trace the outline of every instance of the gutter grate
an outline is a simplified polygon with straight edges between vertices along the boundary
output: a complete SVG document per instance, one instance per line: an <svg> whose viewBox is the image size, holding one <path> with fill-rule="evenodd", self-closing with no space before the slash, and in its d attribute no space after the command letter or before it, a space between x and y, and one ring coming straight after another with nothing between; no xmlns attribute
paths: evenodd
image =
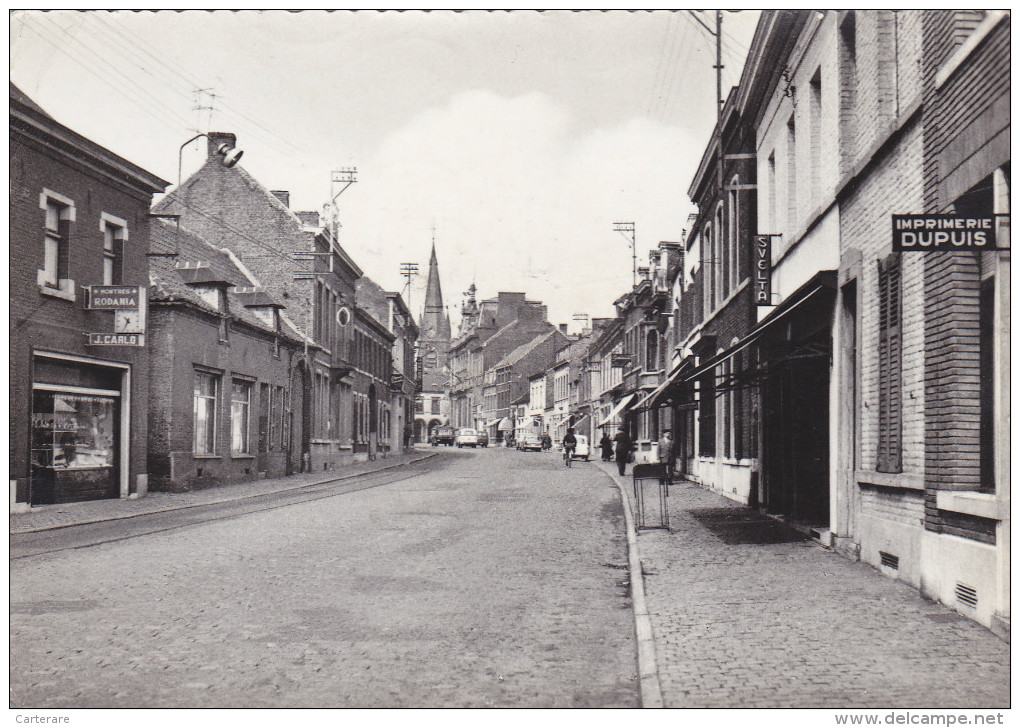
<svg viewBox="0 0 1020 728"><path fill-rule="evenodd" d="M972 608L976 608L978 601L978 596L975 588L961 583L957 581L955 592L958 601Z"/></svg>
<svg viewBox="0 0 1020 728"><path fill-rule="evenodd" d="M882 566L897 570L899 567L899 557L895 555L883 551L879 551Z"/></svg>

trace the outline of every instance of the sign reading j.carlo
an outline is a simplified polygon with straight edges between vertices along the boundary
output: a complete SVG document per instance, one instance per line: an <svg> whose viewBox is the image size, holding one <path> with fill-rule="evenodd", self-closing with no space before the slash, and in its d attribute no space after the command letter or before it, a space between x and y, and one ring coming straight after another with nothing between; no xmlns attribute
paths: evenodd
<svg viewBox="0 0 1020 728"><path fill-rule="evenodd" d="M754 235L753 273L754 293L755 301L757 306L771 306L771 235Z"/></svg>
<svg viewBox="0 0 1020 728"><path fill-rule="evenodd" d="M920 251L925 252L943 251L996 250L995 225L993 217L968 217L952 215L892 215L893 231L892 247L894 252Z"/></svg>

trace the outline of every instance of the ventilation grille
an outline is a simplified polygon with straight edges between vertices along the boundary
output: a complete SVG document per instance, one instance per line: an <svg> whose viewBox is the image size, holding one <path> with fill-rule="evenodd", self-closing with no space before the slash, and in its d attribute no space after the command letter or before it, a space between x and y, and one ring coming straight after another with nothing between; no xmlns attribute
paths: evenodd
<svg viewBox="0 0 1020 728"><path fill-rule="evenodd" d="M879 552L882 566L897 570L899 567L899 557L895 555L882 551Z"/></svg>
<svg viewBox="0 0 1020 728"><path fill-rule="evenodd" d="M978 601L976 589L961 583L957 582L955 592L958 601L973 608L976 608Z"/></svg>

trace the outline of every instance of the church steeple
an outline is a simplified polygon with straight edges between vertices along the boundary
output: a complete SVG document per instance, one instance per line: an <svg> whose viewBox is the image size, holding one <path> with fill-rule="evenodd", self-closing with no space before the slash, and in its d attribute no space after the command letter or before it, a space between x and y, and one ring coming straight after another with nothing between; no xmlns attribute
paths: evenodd
<svg viewBox="0 0 1020 728"><path fill-rule="evenodd" d="M444 308L439 275L438 264L433 233L432 249L429 266L424 311L422 322L422 331L425 339L442 340L449 340L451 335L450 322Z"/></svg>

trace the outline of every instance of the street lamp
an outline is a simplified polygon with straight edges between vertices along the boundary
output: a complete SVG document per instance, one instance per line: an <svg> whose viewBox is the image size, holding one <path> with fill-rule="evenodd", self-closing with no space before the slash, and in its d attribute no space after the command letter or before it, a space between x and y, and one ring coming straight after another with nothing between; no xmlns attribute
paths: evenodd
<svg viewBox="0 0 1020 728"><path fill-rule="evenodd" d="M244 152L226 143L220 143L214 152L219 158L220 163L226 168L230 168L236 165L241 158ZM177 197L181 208L185 207L180 195L180 191L182 184L182 173L183 151L186 146L200 137L210 137L207 133L200 132L182 144L179 149L178 162L178 173L177 184L173 194ZM180 227L180 217L184 209L180 209L176 217L175 250L170 254L161 254L176 257L179 253Z"/></svg>

